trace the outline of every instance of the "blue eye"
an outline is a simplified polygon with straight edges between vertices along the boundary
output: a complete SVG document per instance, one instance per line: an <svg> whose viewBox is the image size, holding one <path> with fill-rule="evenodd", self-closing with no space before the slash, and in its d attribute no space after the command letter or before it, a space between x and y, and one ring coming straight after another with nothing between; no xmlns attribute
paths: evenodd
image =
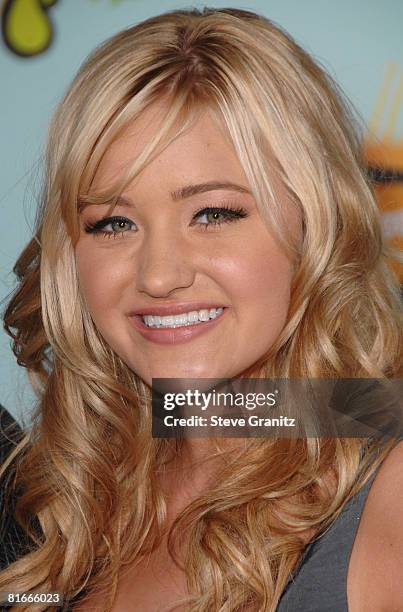
<svg viewBox="0 0 403 612"><path fill-rule="evenodd" d="M239 207L233 208L225 206L219 207L206 207L199 210L193 215L193 221L203 217L207 218L207 223L192 223L192 225L203 225L205 230L211 227L218 227L225 223L233 222L248 216L247 211L243 208ZM84 229L86 233L101 234L105 237L123 238L128 232L127 225L131 230L135 225L132 221L125 217L119 216L114 216L102 219L94 223L86 223ZM107 226L111 226L112 230L106 230Z"/></svg>
<svg viewBox="0 0 403 612"><path fill-rule="evenodd" d="M233 222L248 216L247 212L244 208L240 207L233 208L225 206L219 207L211 207L203 208L196 212L193 218L196 219L202 216L208 219L209 215L212 220L210 223L200 223L204 225L206 231L211 226L219 226L225 223Z"/></svg>
<svg viewBox="0 0 403 612"><path fill-rule="evenodd" d="M126 225L134 226L134 223L125 217L115 216L102 219L92 224L90 223L85 224L84 228L86 233L98 234L102 233L104 237L124 237L124 234L128 231L124 229L125 224ZM120 229L112 229L112 231L101 231L109 225L112 227L117 225Z"/></svg>

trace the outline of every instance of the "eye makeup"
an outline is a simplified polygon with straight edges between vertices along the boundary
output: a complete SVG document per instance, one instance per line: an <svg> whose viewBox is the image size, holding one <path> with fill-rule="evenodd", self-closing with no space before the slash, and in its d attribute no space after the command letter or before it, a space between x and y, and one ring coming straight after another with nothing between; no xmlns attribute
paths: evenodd
<svg viewBox="0 0 403 612"><path fill-rule="evenodd" d="M247 217L249 214L244 207L240 207L221 206L219 207L204 207L198 210L193 216L192 225L203 225L205 230L218 228L225 223L231 223ZM134 222L123 216L111 216L99 220L94 223L86 223L84 226L84 231L89 234L102 235L105 237L124 237L124 234L128 233L127 230L118 230L106 231L105 228L110 225L119 224L124 225L135 226ZM211 223L197 223L197 219L204 216L208 218L209 215L221 215L222 219L218 221L216 217Z"/></svg>

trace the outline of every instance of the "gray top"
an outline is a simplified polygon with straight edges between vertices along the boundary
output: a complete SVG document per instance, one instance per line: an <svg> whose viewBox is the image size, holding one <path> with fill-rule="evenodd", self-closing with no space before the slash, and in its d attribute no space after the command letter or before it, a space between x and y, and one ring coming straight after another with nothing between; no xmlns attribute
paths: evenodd
<svg viewBox="0 0 403 612"><path fill-rule="evenodd" d="M313 541L308 545L296 570L290 579L277 607L276 612L348 612L347 591L347 579L349 562L361 518L370 488L382 464L381 463L364 486L346 505L338 517L323 536Z"/></svg>

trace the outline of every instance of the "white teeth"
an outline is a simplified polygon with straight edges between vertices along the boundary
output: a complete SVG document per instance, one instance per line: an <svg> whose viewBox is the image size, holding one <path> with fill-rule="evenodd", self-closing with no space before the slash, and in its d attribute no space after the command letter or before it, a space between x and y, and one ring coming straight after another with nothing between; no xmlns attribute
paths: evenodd
<svg viewBox="0 0 403 612"><path fill-rule="evenodd" d="M197 322L199 318L199 314L198 311L192 311L188 313L187 314L187 322L192 323Z"/></svg>
<svg viewBox="0 0 403 612"><path fill-rule="evenodd" d="M210 317L209 314L209 310L205 309L199 311L199 319L202 321L208 321Z"/></svg>
<svg viewBox="0 0 403 612"><path fill-rule="evenodd" d="M142 317L144 322L148 327L159 328L166 328L170 327L174 328L182 326L196 325L217 317L223 312L223 308L221 306L220 308L202 309L198 311L193 311L176 315L160 316L145 315Z"/></svg>

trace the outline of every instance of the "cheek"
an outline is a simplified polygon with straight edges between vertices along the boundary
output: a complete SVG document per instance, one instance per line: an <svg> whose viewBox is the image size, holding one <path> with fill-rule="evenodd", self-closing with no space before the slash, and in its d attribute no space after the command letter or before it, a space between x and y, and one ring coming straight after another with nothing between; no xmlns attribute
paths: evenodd
<svg viewBox="0 0 403 612"><path fill-rule="evenodd" d="M86 302L91 315L95 318L107 314L108 310L115 305L121 292L121 287L123 279L121 267L114 264L111 260L110 256L104 258L101 253L96 253L94 249L86 248L85 244L81 245L79 243L76 248L76 264L80 290Z"/></svg>
<svg viewBox="0 0 403 612"><path fill-rule="evenodd" d="M293 271L292 264L284 254L273 245L267 245L267 238L260 246L256 244L253 252L244 252L244 255L232 260L222 272L226 274L227 285L234 300L239 306L247 308L256 322L256 315L272 319L278 318L282 319L286 317L290 298L290 291Z"/></svg>

